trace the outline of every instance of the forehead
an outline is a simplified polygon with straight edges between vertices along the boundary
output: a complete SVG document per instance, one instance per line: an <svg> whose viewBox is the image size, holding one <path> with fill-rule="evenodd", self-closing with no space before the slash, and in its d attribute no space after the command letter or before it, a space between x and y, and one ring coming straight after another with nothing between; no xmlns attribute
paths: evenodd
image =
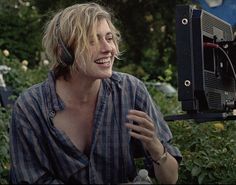
<svg viewBox="0 0 236 185"><path fill-rule="evenodd" d="M98 21L96 26L96 30L98 33L101 32L111 32L110 26L109 25L106 19L104 18Z"/></svg>

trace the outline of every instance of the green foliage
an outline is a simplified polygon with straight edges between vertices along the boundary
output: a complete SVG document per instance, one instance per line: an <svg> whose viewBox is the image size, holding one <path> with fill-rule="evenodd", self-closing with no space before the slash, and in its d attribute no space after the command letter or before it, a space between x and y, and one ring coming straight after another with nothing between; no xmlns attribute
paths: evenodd
<svg viewBox="0 0 236 185"><path fill-rule="evenodd" d="M26 66L25 64L20 62L19 59L16 58L10 54L10 56L6 57L4 56L2 51L0 49L0 65L5 65L11 68L10 72L4 75L4 78L6 85L13 88L13 95L17 96L23 91L27 88L34 84L38 83L46 78L47 73L45 72L48 70L48 66L40 63L37 67L30 69L27 64Z"/></svg>
<svg viewBox="0 0 236 185"><path fill-rule="evenodd" d="M161 111L163 115L174 114L180 113L180 110L181 106L177 99L177 94L174 94L170 96L168 96L163 93L159 91L153 86L148 86L149 93L150 93L154 101L157 105Z"/></svg>
<svg viewBox="0 0 236 185"><path fill-rule="evenodd" d="M217 184L235 184L236 180L236 171L235 173L236 165L236 150L235 135L236 127L235 123L231 122L219 123L206 123L199 125L195 123L188 123L183 121L181 122L171 123L171 127L175 135L175 142L179 143L180 151L181 149L184 159L180 167L181 179L179 180L180 184L189 181L193 183L202 184L206 184L210 183ZM220 130L217 125L222 125Z"/></svg>
<svg viewBox="0 0 236 185"><path fill-rule="evenodd" d="M137 65L133 64L126 64L128 65L115 69L118 71L127 73L132 74L138 78L142 78L146 76L148 76L148 75L144 70L143 68Z"/></svg>
<svg viewBox="0 0 236 185"><path fill-rule="evenodd" d="M22 91L34 84L38 83L44 80L46 77L48 69L48 66L41 64L36 67L32 69L28 68L26 64L22 63L10 53L6 55L7 52L5 50L4 52L0 50L0 65L5 65L11 68L10 72L6 74L4 74L4 78L5 82L8 87L12 87L13 92L13 96L10 98L16 99ZM8 132L10 120L11 111L11 107L7 108L1 107L0 105L0 184L7 184L8 179L9 165L9 137Z"/></svg>
<svg viewBox="0 0 236 185"><path fill-rule="evenodd" d="M8 109L2 108L0 105L0 184L7 184L8 175L9 167L9 138L8 131L10 115L10 110Z"/></svg>
<svg viewBox="0 0 236 185"><path fill-rule="evenodd" d="M34 6L33 6L28 2L13 0L1 0L0 5L0 49L7 49L21 61L26 59L26 60L30 61L30 66L34 65L39 62L40 58L41 42L40 43L41 37L41 32L42 32L40 24L40 17L37 12Z"/></svg>
<svg viewBox="0 0 236 185"><path fill-rule="evenodd" d="M14 95L16 95L16 96L27 88L34 84L38 83L47 77L45 72L48 68L46 66L42 66L40 65L33 69L27 68L26 72L25 69L21 66L25 66L20 63L16 61L12 61L9 66L12 68L11 72L6 75L5 76L6 83L11 87L14 87Z"/></svg>

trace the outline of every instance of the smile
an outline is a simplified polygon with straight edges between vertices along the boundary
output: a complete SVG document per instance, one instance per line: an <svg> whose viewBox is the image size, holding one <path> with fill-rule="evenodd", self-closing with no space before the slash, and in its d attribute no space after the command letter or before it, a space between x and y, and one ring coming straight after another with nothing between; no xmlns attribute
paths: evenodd
<svg viewBox="0 0 236 185"><path fill-rule="evenodd" d="M103 59L96 60L95 63L100 64L110 63L110 58L101 58Z"/></svg>

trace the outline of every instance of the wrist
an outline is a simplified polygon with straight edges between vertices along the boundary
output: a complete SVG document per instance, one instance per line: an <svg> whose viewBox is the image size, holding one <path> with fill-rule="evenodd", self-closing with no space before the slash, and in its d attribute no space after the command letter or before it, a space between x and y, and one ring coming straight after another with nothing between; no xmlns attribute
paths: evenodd
<svg viewBox="0 0 236 185"><path fill-rule="evenodd" d="M166 161L167 157L167 152L166 148L162 145L163 149L163 152L161 154L153 156L151 158L152 161L159 166L160 165L164 162Z"/></svg>

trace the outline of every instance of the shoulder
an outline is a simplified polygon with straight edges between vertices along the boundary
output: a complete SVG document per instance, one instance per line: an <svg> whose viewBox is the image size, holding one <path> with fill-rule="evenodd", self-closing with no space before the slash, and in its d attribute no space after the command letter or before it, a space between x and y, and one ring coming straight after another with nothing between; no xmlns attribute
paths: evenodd
<svg viewBox="0 0 236 185"><path fill-rule="evenodd" d="M23 91L22 92L19 96L16 101L16 105L17 104L23 105L28 103L31 105L35 105L36 102L42 102L45 97L49 96L50 93L54 87L54 82L53 75L50 71L48 74L48 77L43 81L39 83L35 84L28 88Z"/></svg>
<svg viewBox="0 0 236 185"><path fill-rule="evenodd" d="M26 89L20 94L15 102L15 104L14 108L20 107L21 109L25 107L28 109L31 107L35 106L40 100L41 102L41 96L43 87L45 84L45 82L41 82L41 83L36 84Z"/></svg>
<svg viewBox="0 0 236 185"><path fill-rule="evenodd" d="M134 76L130 74L126 73L113 71L112 75L110 79L111 79L111 81L118 83L124 84L135 85L144 85L144 84L141 80Z"/></svg>
<svg viewBox="0 0 236 185"><path fill-rule="evenodd" d="M119 83L120 86L124 88L128 88L129 91L131 87L135 91L135 93L142 94L147 94L148 92L147 88L144 82L136 77L130 74L119 72L113 72L113 74L111 78L114 82L114 79L116 79L116 83Z"/></svg>
<svg viewBox="0 0 236 185"><path fill-rule="evenodd" d="M44 83L40 83L32 86L22 92L17 99L14 104L14 106L12 112L11 127L17 127L17 128L21 127L28 128L30 129L34 127L33 125L35 125L32 123L37 123L39 122L39 118L43 118L42 112L43 106L44 108L42 101L41 91L43 84Z"/></svg>

